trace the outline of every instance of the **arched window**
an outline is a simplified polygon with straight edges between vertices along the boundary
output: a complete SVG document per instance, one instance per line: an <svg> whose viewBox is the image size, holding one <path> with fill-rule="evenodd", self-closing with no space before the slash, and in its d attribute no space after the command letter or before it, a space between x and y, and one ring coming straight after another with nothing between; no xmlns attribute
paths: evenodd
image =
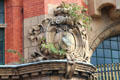
<svg viewBox="0 0 120 80"><path fill-rule="evenodd" d="M1 28L0 26L0 65L3 64L4 64L4 28ZM4 0L0 0L0 24L4 24L5 23L4 18Z"/></svg>
<svg viewBox="0 0 120 80"><path fill-rule="evenodd" d="M105 40L101 43L99 45L94 52L91 59L91 63L95 65L100 64L104 64L119 63L120 61L120 36L113 36L115 37L111 37Z"/></svg>

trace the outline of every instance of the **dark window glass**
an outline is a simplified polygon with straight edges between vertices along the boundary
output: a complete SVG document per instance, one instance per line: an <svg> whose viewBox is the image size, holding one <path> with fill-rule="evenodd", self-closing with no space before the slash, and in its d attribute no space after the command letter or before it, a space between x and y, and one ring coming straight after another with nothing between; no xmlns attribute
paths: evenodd
<svg viewBox="0 0 120 80"><path fill-rule="evenodd" d="M104 64L104 58L97 58L97 63L100 64Z"/></svg>
<svg viewBox="0 0 120 80"><path fill-rule="evenodd" d="M0 28L0 65L3 64L4 64L4 29L2 28ZM0 24L4 24L4 0L0 0Z"/></svg>
<svg viewBox="0 0 120 80"><path fill-rule="evenodd" d="M119 60L117 59L113 59L113 63L119 63Z"/></svg>
<svg viewBox="0 0 120 80"><path fill-rule="evenodd" d="M92 61L92 64L93 62L96 66L96 57L93 57L91 61Z"/></svg>
<svg viewBox="0 0 120 80"><path fill-rule="evenodd" d="M3 45L4 45L2 40L1 42L0 40L0 48L3 52Z"/></svg>
<svg viewBox="0 0 120 80"><path fill-rule="evenodd" d="M99 57L103 57L103 49L97 49L97 56Z"/></svg>
<svg viewBox="0 0 120 80"><path fill-rule="evenodd" d="M104 41L104 48L110 48L110 41L106 41L108 40Z"/></svg>
<svg viewBox="0 0 120 80"><path fill-rule="evenodd" d="M111 49L113 49L117 50L118 48L118 46L117 41L111 41Z"/></svg>
<svg viewBox="0 0 120 80"><path fill-rule="evenodd" d="M96 50L92 56L96 57Z"/></svg>
<svg viewBox="0 0 120 80"><path fill-rule="evenodd" d="M119 58L118 53L118 51L112 51L112 57L115 58Z"/></svg>
<svg viewBox="0 0 120 80"><path fill-rule="evenodd" d="M120 41L120 36L118 36L118 41Z"/></svg>
<svg viewBox="0 0 120 80"><path fill-rule="evenodd" d="M3 24L4 22L4 14L0 14L0 24Z"/></svg>
<svg viewBox="0 0 120 80"><path fill-rule="evenodd" d="M104 49L104 53L106 53L105 56L106 57L112 58L111 57L111 50L109 49Z"/></svg>
<svg viewBox="0 0 120 80"><path fill-rule="evenodd" d="M109 64L112 63L112 59L110 58L105 58L105 63Z"/></svg>
<svg viewBox="0 0 120 80"><path fill-rule="evenodd" d="M0 24L4 24L4 0L0 0Z"/></svg>
<svg viewBox="0 0 120 80"><path fill-rule="evenodd" d="M4 64L4 29L2 28L0 28L0 65L3 64Z"/></svg>
<svg viewBox="0 0 120 80"><path fill-rule="evenodd" d="M4 55L2 54L1 53L3 52L0 51L0 64L1 66L3 63L3 57L1 57L2 56Z"/></svg>
<svg viewBox="0 0 120 80"><path fill-rule="evenodd" d="M118 42L118 47L120 51L120 42Z"/></svg>

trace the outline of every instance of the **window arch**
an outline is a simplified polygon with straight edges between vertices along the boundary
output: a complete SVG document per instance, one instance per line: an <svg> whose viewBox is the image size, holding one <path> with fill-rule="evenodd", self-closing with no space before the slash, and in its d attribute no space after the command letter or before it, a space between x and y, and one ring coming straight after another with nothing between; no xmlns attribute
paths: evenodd
<svg viewBox="0 0 120 80"><path fill-rule="evenodd" d="M91 63L95 65L100 64L104 64L119 63L120 61L120 35L116 36L114 36L109 38L105 40L101 43L99 45L94 52L91 58Z"/></svg>

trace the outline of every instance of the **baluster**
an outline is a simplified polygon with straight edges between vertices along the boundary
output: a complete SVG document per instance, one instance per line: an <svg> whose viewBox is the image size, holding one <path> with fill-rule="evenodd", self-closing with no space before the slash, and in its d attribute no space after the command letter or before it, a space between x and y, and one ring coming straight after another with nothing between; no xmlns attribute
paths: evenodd
<svg viewBox="0 0 120 80"><path fill-rule="evenodd" d="M113 75L113 80L115 80L115 75L114 64L112 64L112 68L113 72L112 71Z"/></svg>
<svg viewBox="0 0 120 80"><path fill-rule="evenodd" d="M103 80L105 80L105 74L104 65L102 63L102 74L103 72L102 77L103 75Z"/></svg>
<svg viewBox="0 0 120 80"><path fill-rule="evenodd" d="M119 79L120 77L120 63L118 67L119 71Z"/></svg>
<svg viewBox="0 0 120 80"><path fill-rule="evenodd" d="M115 66L116 74L117 80L119 80L118 69L118 67L116 63Z"/></svg>
<svg viewBox="0 0 120 80"><path fill-rule="evenodd" d="M106 72L106 80L108 80L108 75L109 77L108 73L107 64L105 64Z"/></svg>
<svg viewBox="0 0 120 80"><path fill-rule="evenodd" d="M99 68L97 64L96 66L97 70L96 68L97 76L97 80L99 80L99 73L100 75L98 68Z"/></svg>
<svg viewBox="0 0 120 80"><path fill-rule="evenodd" d="M109 63L108 67L109 65L109 74L110 80L112 80L111 73L111 65Z"/></svg>
<svg viewBox="0 0 120 80"><path fill-rule="evenodd" d="M102 74L101 70L101 66L99 65L98 64L99 70L98 68L99 72L99 80L103 80L100 78L102 77L101 74Z"/></svg>

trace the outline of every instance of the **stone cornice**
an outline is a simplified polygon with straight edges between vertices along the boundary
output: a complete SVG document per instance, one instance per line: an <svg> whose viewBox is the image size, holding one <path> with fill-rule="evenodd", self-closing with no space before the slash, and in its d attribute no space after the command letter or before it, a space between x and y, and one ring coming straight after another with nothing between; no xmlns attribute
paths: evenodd
<svg viewBox="0 0 120 80"><path fill-rule="evenodd" d="M5 28L7 25L8 24L0 24L0 28Z"/></svg>
<svg viewBox="0 0 120 80"><path fill-rule="evenodd" d="M46 75L51 74L51 75L55 73L56 74L66 74L64 75L69 76L70 73L71 75L70 71L71 73L71 69L72 71L73 69L72 76L77 75L84 77L87 77L92 76L93 72L95 72L96 68L90 64L83 63L77 62L69 62L66 60L44 60L46 61L41 61L32 63L17 65L10 65L0 66L0 73L1 79L8 79L10 78L20 80L20 78L27 78L37 76ZM84 75L80 75L83 73L84 73ZM74 70L73 68L74 65Z"/></svg>

